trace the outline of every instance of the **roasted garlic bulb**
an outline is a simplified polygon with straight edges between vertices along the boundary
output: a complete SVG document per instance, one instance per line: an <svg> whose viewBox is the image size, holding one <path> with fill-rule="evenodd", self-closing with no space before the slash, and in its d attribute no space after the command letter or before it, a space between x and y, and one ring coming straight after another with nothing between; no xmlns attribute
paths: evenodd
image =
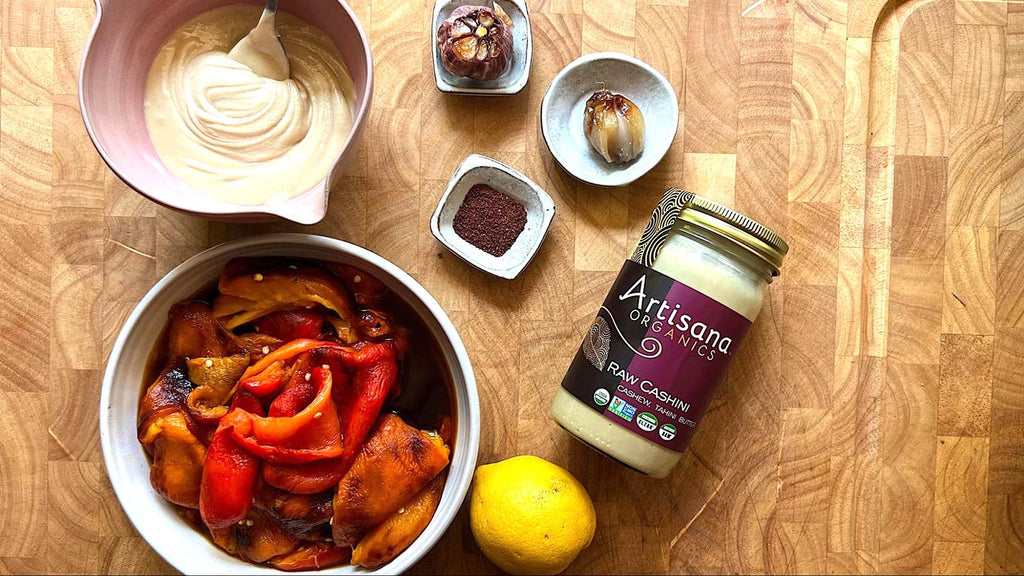
<svg viewBox="0 0 1024 576"><path fill-rule="evenodd" d="M441 24L437 32L437 42L445 69L453 75L479 80L492 80L498 78L508 66L513 52L512 21L496 2L493 9L483 6L461 6L455 9L447 20Z"/></svg>
<svg viewBox="0 0 1024 576"><path fill-rule="evenodd" d="M608 163L627 163L638 157L642 152L644 145L645 123L642 113L635 103L622 95L613 93L606 89L600 89L587 101L584 113L584 131L588 141Z"/></svg>

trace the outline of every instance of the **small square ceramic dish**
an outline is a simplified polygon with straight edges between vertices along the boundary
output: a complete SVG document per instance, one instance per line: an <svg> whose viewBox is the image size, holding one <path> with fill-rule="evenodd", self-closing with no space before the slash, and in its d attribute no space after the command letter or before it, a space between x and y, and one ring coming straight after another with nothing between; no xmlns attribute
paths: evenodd
<svg viewBox="0 0 1024 576"><path fill-rule="evenodd" d="M528 8L524 0L437 0L433 12L431 35L433 62L435 81L438 90L444 93L497 96L517 94L525 88L529 79L532 60L532 33ZM477 5L492 6L494 1L498 2L513 22L513 53L508 66L501 76L494 80L482 81L452 75L444 68L436 39L438 29L457 7L468 5Z"/></svg>
<svg viewBox="0 0 1024 576"><path fill-rule="evenodd" d="M675 90L669 81L650 65L624 54L606 52L585 55L572 62L555 77L544 96L541 109L541 129L546 144L559 165L576 178L584 182L600 186L624 186L640 178L661 161L674 141L679 122L678 101ZM644 148L640 156L631 162L623 164L608 163L590 144L584 133L584 111L588 100L602 85L610 91L621 94L633 101L643 114L645 122L645 137Z"/></svg>
<svg viewBox="0 0 1024 576"><path fill-rule="evenodd" d="M460 258L478 269L508 280L515 279L536 255L545 237L555 213L555 206L550 196L535 183L518 171L500 162L478 154L472 154L462 163L453 176L431 219L431 231L434 237ZM527 214L527 220L524 230L505 254L498 258L474 246L459 236L453 228L454 217L470 188L478 184L485 184L513 198L522 204Z"/></svg>

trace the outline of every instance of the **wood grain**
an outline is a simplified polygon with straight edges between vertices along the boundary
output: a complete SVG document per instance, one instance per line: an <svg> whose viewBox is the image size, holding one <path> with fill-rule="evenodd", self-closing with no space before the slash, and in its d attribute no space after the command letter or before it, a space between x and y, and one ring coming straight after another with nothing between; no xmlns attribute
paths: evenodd
<svg viewBox="0 0 1024 576"><path fill-rule="evenodd" d="M81 121L77 97L77 68L95 9L89 0L5 0L0 29L0 374L0 573L165 573L172 570L133 530L112 492L102 463L97 417L101 375L113 341L131 309L160 276L191 255L228 239L281 230L321 233L365 245L406 269L437 297L461 333L475 366L482 407L481 463L529 452L553 460L577 475L594 497L600 523L594 544L569 568L572 573L1024 573L1024 122L1024 3L995 0L539 0L530 3L536 52L529 86L517 96L492 100L442 95L433 88L427 1L359 0L352 4L369 33L376 61L374 108L357 158L334 191L328 218L310 229L282 223L240 226L206 222L158 208L120 182L95 154ZM685 187L730 205L782 233L793 247L780 278L771 286L764 310L678 468L666 481L649 480L610 462L568 437L548 418L548 406L569 359L662 192L669 186ZM579 184L558 167L540 136L538 109L546 87L561 68L581 54L603 50L630 52L661 70L676 88L682 117L673 148L653 172L626 188L607 190ZM483 152L521 169L553 195L558 212L543 248L525 273L513 282L498 281L464 265L429 236L427 221L453 170L469 152ZM472 540L465 508L415 573L496 573Z"/></svg>

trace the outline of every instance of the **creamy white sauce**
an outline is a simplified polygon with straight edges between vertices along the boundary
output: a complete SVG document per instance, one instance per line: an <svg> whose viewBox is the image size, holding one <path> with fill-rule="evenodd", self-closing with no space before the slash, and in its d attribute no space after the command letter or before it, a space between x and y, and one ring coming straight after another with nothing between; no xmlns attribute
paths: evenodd
<svg viewBox="0 0 1024 576"><path fill-rule="evenodd" d="M155 150L167 167L184 182L203 193L226 202L245 205L276 204L308 191L329 174L353 126L354 84L335 46L324 32L286 13L277 13L277 29L288 55L291 77L283 81L265 77L227 54L259 21L262 8L250 5L233 5L206 12L177 29L160 50L149 72L145 102L146 122Z"/></svg>
<svg viewBox="0 0 1024 576"><path fill-rule="evenodd" d="M275 14L265 10L262 14L257 25L230 50L229 57L245 65L259 76L276 80L286 80L290 78L291 74L288 60L276 33L275 20Z"/></svg>
<svg viewBox="0 0 1024 576"><path fill-rule="evenodd" d="M753 322L762 308L764 279L741 266L718 250L682 235L676 229L661 251L652 268L714 299ZM607 418L576 398L560 386L553 402L553 414L556 421L571 432L616 459L638 470L655 477L666 477L679 461L681 453L673 451L633 433Z"/></svg>

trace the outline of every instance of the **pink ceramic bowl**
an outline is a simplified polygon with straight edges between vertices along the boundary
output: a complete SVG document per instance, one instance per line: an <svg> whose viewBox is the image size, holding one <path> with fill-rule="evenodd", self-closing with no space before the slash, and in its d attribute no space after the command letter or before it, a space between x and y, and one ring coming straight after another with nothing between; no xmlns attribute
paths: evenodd
<svg viewBox="0 0 1024 576"><path fill-rule="evenodd" d="M333 39L354 81L356 96L353 129L331 172L314 188L295 198L276 206L246 206L230 204L207 196L185 184L167 169L156 153L149 137L144 116L144 97L147 74L158 50L176 28L199 14L221 6L240 3L263 4L260 0L199 0L177 1L138 0L96 0L97 14L84 54L79 81L80 104L86 127L97 150L114 173L136 191L159 204L188 213L222 221L255 222L280 218L304 224L315 224L325 216L330 188L339 177L346 162L354 156L368 116L373 88L373 65L368 40L352 9L342 0L285 0L281 8L322 29Z"/></svg>

